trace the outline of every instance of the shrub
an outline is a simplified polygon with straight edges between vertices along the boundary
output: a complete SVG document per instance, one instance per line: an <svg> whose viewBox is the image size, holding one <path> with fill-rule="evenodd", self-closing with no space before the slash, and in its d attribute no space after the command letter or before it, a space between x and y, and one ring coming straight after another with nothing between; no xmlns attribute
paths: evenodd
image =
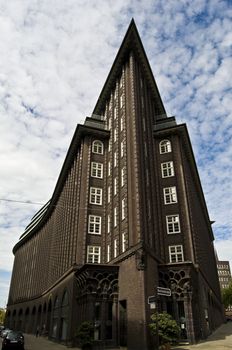
<svg viewBox="0 0 232 350"><path fill-rule="evenodd" d="M158 323L158 330L159 342L160 344L171 343L175 342L179 339L180 333L180 328L177 324L177 323L168 313L164 312L162 313L156 313L151 316L152 321L153 321L149 326L151 331L153 335L157 335L157 323ZM157 322L157 318L158 318L158 322Z"/></svg>
<svg viewBox="0 0 232 350"><path fill-rule="evenodd" d="M84 349L91 348L94 339L93 335L94 331L94 327L92 323L92 322L85 321L81 323L77 330L76 335L79 345Z"/></svg>

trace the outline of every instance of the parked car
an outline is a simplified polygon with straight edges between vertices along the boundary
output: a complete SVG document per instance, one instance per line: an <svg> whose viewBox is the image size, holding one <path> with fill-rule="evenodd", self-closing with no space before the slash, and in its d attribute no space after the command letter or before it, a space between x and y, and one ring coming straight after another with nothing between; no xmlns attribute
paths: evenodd
<svg viewBox="0 0 232 350"><path fill-rule="evenodd" d="M24 337L22 333L22 332L13 331L9 331L4 337L2 343L2 350L14 349L23 350L24 350Z"/></svg>

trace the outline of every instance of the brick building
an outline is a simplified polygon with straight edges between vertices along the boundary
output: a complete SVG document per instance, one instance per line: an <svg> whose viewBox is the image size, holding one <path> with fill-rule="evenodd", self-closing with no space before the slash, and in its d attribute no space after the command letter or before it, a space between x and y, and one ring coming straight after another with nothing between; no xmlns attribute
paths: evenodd
<svg viewBox="0 0 232 350"><path fill-rule="evenodd" d="M228 288L231 281L231 274L229 261L217 261L217 267L219 279L220 286L222 289L227 288Z"/></svg>
<svg viewBox="0 0 232 350"><path fill-rule="evenodd" d="M157 286L171 289L171 297L159 297L158 308L170 312L182 327L182 336L192 342L207 336L224 321L213 243L214 238L188 133L185 124L178 125L173 117L167 116L146 55L135 25L132 20L100 95L91 117L87 117L84 124L77 127L51 199L33 218L13 250L15 258L7 310L7 323L10 327L19 328L26 332L35 332L37 326L56 341L72 344L77 327L83 320L92 320L95 326L94 336L95 342L110 346L125 346L129 349L151 349L154 342L147 327L152 311L147 301L149 296L155 295Z"/></svg>

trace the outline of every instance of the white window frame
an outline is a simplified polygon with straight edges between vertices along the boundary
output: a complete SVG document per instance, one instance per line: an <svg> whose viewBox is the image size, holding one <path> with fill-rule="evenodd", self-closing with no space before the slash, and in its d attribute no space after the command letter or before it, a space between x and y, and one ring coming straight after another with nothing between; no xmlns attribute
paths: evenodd
<svg viewBox="0 0 232 350"><path fill-rule="evenodd" d="M126 250L126 234L124 231L122 234L122 252L125 252Z"/></svg>
<svg viewBox="0 0 232 350"><path fill-rule="evenodd" d="M91 215L89 215L88 220L88 233L91 234L101 235L101 216Z"/></svg>
<svg viewBox="0 0 232 350"><path fill-rule="evenodd" d="M165 178L174 176L174 166L173 161L169 161L167 162L161 163L162 178Z"/></svg>
<svg viewBox="0 0 232 350"><path fill-rule="evenodd" d="M87 263L100 263L101 261L101 247L99 246L89 246L91 245L87 246Z"/></svg>
<svg viewBox="0 0 232 350"><path fill-rule="evenodd" d="M120 108L124 107L123 106L123 95L120 95Z"/></svg>
<svg viewBox="0 0 232 350"><path fill-rule="evenodd" d="M124 143L125 142L121 141L121 145L120 150L121 158L123 158L124 154Z"/></svg>
<svg viewBox="0 0 232 350"><path fill-rule="evenodd" d="M113 113L114 119L118 118L117 117L117 111L116 106L114 106Z"/></svg>
<svg viewBox="0 0 232 350"><path fill-rule="evenodd" d="M109 160L108 165L108 176L112 175L111 174L111 163Z"/></svg>
<svg viewBox="0 0 232 350"><path fill-rule="evenodd" d="M117 207L114 207L114 228L117 227L117 218L118 212Z"/></svg>
<svg viewBox="0 0 232 350"><path fill-rule="evenodd" d="M121 187L123 187L125 183L124 177L125 175L125 168L123 168L125 167L121 168Z"/></svg>
<svg viewBox="0 0 232 350"><path fill-rule="evenodd" d="M170 263L174 263L183 262L184 260L183 250L183 246L181 245L171 245L173 246L169 246L169 259Z"/></svg>
<svg viewBox="0 0 232 350"><path fill-rule="evenodd" d="M117 257L118 253L118 240L116 237L114 240L114 258Z"/></svg>
<svg viewBox="0 0 232 350"><path fill-rule="evenodd" d="M117 165L117 153L115 150L114 155L114 167L118 166Z"/></svg>
<svg viewBox="0 0 232 350"><path fill-rule="evenodd" d="M108 186L108 195L107 202L110 203L111 199L111 186Z"/></svg>
<svg viewBox="0 0 232 350"><path fill-rule="evenodd" d="M124 121L122 116L121 115L120 122L120 131L123 131L124 127Z"/></svg>
<svg viewBox="0 0 232 350"><path fill-rule="evenodd" d="M108 213L107 220L107 233L110 233L111 229L111 217Z"/></svg>
<svg viewBox="0 0 232 350"><path fill-rule="evenodd" d="M92 204L98 205L102 205L102 188L90 187L90 192L89 203Z"/></svg>
<svg viewBox="0 0 232 350"><path fill-rule="evenodd" d="M115 176L114 181L114 195L118 194L117 193L117 179Z"/></svg>
<svg viewBox="0 0 232 350"><path fill-rule="evenodd" d="M98 154L102 154L103 156L104 152L104 145L102 141L98 140L94 140L92 143L92 153Z"/></svg>
<svg viewBox="0 0 232 350"><path fill-rule="evenodd" d="M164 199L164 203L165 205L177 203L177 195L176 186L170 186L172 187L167 187L163 188Z"/></svg>
<svg viewBox="0 0 232 350"><path fill-rule="evenodd" d="M109 262L111 258L111 248L109 244L107 246L107 262Z"/></svg>
<svg viewBox="0 0 232 350"><path fill-rule="evenodd" d="M98 162L91 162L91 177L100 178L102 179L103 177L103 164Z"/></svg>
<svg viewBox="0 0 232 350"><path fill-rule="evenodd" d="M171 141L169 140L162 140L161 142L160 140L159 147L160 154L168 153L172 152Z"/></svg>
<svg viewBox="0 0 232 350"><path fill-rule="evenodd" d="M122 203L121 214L122 220L124 220L126 216L126 199L124 198L122 199Z"/></svg>
<svg viewBox="0 0 232 350"><path fill-rule="evenodd" d="M117 130L115 126L114 131L114 144L117 140Z"/></svg>
<svg viewBox="0 0 232 350"><path fill-rule="evenodd" d="M173 215L167 215L166 217L167 233L170 234L180 233L180 222L178 213Z"/></svg>

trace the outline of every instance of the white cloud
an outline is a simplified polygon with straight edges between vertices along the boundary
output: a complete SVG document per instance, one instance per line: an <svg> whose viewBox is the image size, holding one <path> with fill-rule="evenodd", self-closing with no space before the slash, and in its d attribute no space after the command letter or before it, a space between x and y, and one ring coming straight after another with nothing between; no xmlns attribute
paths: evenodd
<svg viewBox="0 0 232 350"><path fill-rule="evenodd" d="M231 218L232 194L230 175L231 171L231 127L232 123L231 106L232 97L231 92L231 19L232 13L226 1L210 0L175 0L171 1L151 0L126 0L93 2L84 0L71 0L67 3L62 0L41 1L31 0L13 0L0 3L0 165L0 188L1 198L31 201L45 203L51 196L67 150L77 123L83 121L86 115L90 115L107 76L132 16L136 22L167 111L171 115L176 115L177 122L186 122L189 130L211 218L216 220L216 236L220 236L223 225L227 224L228 236L232 226ZM1 269L11 271L13 258L11 250L30 218L39 207L0 201L1 214L0 221L1 232L0 241L0 249ZM221 259L226 252L224 244L226 232L217 246Z"/></svg>

